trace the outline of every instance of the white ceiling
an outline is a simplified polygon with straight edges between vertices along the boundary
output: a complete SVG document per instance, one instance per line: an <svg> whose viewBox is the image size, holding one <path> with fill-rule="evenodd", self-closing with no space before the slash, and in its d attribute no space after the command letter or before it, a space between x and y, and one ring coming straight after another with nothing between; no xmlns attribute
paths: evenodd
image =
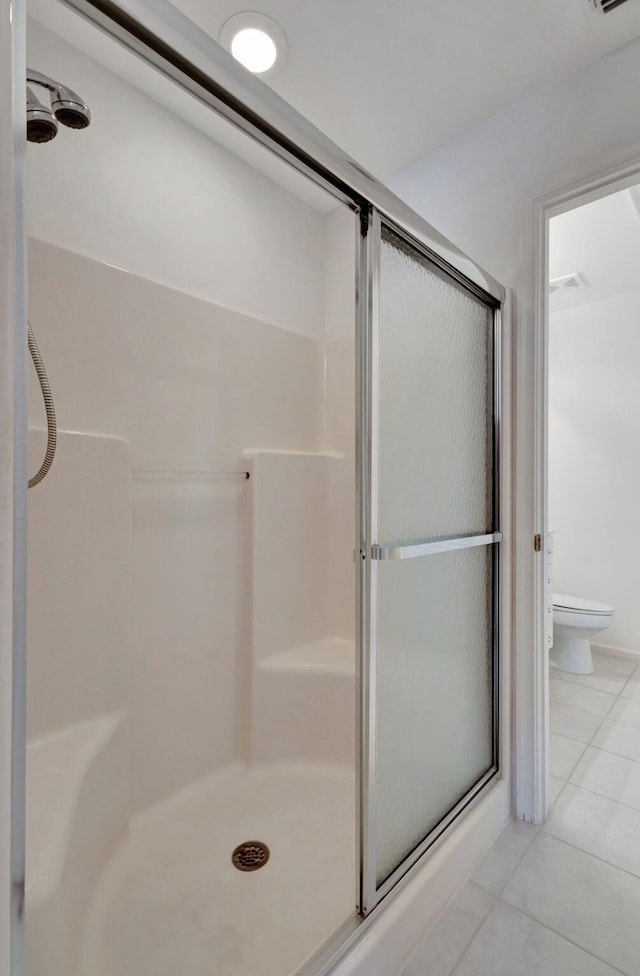
<svg viewBox="0 0 640 976"><path fill-rule="evenodd" d="M277 92L377 176L385 178L464 131L540 89L577 70L640 34L640 2L632 0L606 15L595 10L590 0L256 0L174 0L174 4L216 39L227 17L244 9L256 9L277 21L288 37L289 53L285 66L268 81Z"/></svg>
<svg viewBox="0 0 640 976"><path fill-rule="evenodd" d="M622 190L553 218L550 227L550 279L578 272L586 279L587 287L574 292L558 293L550 296L550 312L559 309L602 300L611 295L640 290L640 216L628 190Z"/></svg>

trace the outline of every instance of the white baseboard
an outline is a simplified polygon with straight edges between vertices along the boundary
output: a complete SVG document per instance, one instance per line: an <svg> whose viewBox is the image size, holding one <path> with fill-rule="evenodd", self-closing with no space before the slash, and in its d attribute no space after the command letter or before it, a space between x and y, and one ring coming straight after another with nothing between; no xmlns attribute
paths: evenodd
<svg viewBox="0 0 640 976"><path fill-rule="evenodd" d="M600 644L596 643L592 643L591 646L594 651L616 657L626 659L633 660L640 664L640 651L636 651L615 646Z"/></svg>

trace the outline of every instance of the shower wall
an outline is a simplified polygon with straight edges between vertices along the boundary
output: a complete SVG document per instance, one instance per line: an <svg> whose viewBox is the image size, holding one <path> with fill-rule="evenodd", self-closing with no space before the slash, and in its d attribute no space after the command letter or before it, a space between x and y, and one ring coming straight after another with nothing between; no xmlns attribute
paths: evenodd
<svg viewBox="0 0 640 976"><path fill-rule="evenodd" d="M179 97L173 112L160 102L179 91L158 76L153 98L138 89L137 83L148 85L153 73L143 64L135 74L124 54L108 44L109 61L133 76L133 84L89 57L31 18L28 29L28 62L51 76L70 78L91 104L93 123L85 132L72 134L66 131L48 145L29 145L29 232L34 236L121 269L308 336L320 338L323 328L323 216L258 171L270 158L246 152L247 162L218 144L223 139L231 143L229 128L187 96ZM192 119L208 131L200 131L184 117L198 108Z"/></svg>
<svg viewBox="0 0 640 976"><path fill-rule="evenodd" d="M252 755L256 660L315 644L325 658L341 639L350 679L340 685L348 738L353 736L353 288L354 235L352 214L319 211L33 21L29 31L29 62L81 90L92 107L93 125L85 132L62 135L47 147L29 147L30 318L49 371L62 435L51 479L31 492L29 684L30 735L43 736L107 712L121 716L128 744L119 787L130 790L129 813L143 810L203 776ZM31 375L29 408L34 468L43 439L44 414L35 378ZM286 516L277 567L269 556L279 508ZM188 471L211 472L209 480L182 478ZM314 758L346 758L322 747ZM166 473L167 478L141 477L146 472Z"/></svg>

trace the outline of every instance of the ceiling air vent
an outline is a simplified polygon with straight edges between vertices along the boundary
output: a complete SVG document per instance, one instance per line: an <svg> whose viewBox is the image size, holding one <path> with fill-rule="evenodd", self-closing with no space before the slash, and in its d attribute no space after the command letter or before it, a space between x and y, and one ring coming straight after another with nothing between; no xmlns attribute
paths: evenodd
<svg viewBox="0 0 640 976"><path fill-rule="evenodd" d="M587 284L583 276L579 273L572 274L558 277L549 281L548 291L550 295L554 294L571 292L580 289L585 288Z"/></svg>
<svg viewBox="0 0 640 976"><path fill-rule="evenodd" d="M591 0L591 2L596 8L604 13L609 13L619 6L628 1L626 0Z"/></svg>

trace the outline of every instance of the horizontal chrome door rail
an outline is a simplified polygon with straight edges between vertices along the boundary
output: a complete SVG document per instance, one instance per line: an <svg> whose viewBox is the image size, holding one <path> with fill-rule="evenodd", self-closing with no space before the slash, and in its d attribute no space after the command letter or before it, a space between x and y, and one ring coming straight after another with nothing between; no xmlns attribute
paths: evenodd
<svg viewBox="0 0 640 976"><path fill-rule="evenodd" d="M432 542L421 542L400 546L381 546L375 545L371 547L371 560L401 560L450 551L488 545L502 541L502 532L495 532L490 534L456 537L449 539Z"/></svg>

